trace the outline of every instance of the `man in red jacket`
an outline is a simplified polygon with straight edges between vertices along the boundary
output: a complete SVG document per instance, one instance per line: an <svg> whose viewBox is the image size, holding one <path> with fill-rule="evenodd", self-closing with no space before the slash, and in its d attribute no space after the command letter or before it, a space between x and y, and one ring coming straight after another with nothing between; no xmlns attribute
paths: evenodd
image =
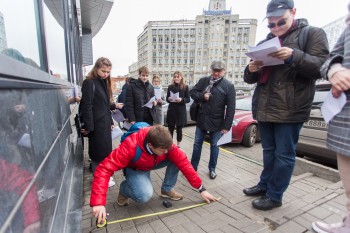
<svg viewBox="0 0 350 233"><path fill-rule="evenodd" d="M94 179L92 183L92 188L90 201L90 205L93 209L93 215L98 219L98 223L102 223L106 216L106 209L105 209L109 178L113 175L114 172L119 170L124 169L125 179L120 185L120 189L117 200L118 205L124 206L129 204L129 198L140 203L145 203L153 196L153 189L150 177L150 171L166 167L165 177L161 189L161 196L169 198L173 200L180 200L184 197L172 189L176 183L179 170L182 172L191 185L199 191L203 199L207 202L216 201L216 198L206 191L199 176L193 168L185 153L173 144L172 138L167 128L160 125L155 126L147 127L141 129L137 132L130 135L106 158L99 164L94 174Z"/></svg>

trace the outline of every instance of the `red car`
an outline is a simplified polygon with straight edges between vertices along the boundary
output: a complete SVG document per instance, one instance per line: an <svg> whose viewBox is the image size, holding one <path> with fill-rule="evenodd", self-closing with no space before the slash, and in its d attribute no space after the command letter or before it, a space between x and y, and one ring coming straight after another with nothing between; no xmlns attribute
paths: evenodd
<svg viewBox="0 0 350 233"><path fill-rule="evenodd" d="M252 117L252 100L251 96L246 97L238 98L236 100L236 109L234 118L232 126L232 143L240 143L247 147L251 147L256 143L254 142L260 141L260 138L257 125L257 121Z"/></svg>

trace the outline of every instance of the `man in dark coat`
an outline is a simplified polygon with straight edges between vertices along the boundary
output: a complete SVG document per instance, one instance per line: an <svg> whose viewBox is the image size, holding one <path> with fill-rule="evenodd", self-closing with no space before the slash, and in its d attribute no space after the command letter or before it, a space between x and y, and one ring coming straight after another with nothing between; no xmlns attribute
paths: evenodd
<svg viewBox="0 0 350 233"><path fill-rule="evenodd" d="M147 67L141 67L139 70L139 78L136 80L130 78L126 93L126 117L131 124L133 124L136 122L146 122L152 126L155 119L155 107L157 103L155 100L153 103L152 109L143 105L148 103L151 98L155 96L154 92L154 88L152 84L148 80L149 71Z"/></svg>
<svg viewBox="0 0 350 233"><path fill-rule="evenodd" d="M263 61L251 61L245 70L244 81L250 84L257 83L253 98L253 117L257 120L263 149L263 158L264 166L258 185L242 190L247 196L263 196L252 202L254 208L262 210L269 210L282 205L282 197L288 186L294 169L296 153L296 146L303 123L308 120L315 90L315 80L321 78L319 69L329 55L327 38L325 32L319 28L308 26L306 19L295 19L296 11L293 0L271 0L267 7L266 17L270 31L265 41L277 37L282 47L276 52L269 55L281 60L283 64L271 66L264 66ZM303 48L298 39L301 32L307 25L309 28Z"/></svg>
<svg viewBox="0 0 350 233"><path fill-rule="evenodd" d="M128 77L126 78L125 79L125 83L122 87L122 90L118 97L117 102L119 103L123 103L123 106L121 110L120 110L123 114L125 118L126 114L126 91L129 84L129 80L130 78Z"/></svg>
<svg viewBox="0 0 350 233"><path fill-rule="evenodd" d="M235 110L235 102L236 94L234 85L223 77L225 73L225 64L220 61L214 61L211 65L212 74L211 76L200 79L190 92L192 99L196 102L200 104L197 120L197 123L195 135L195 141L193 147L191 162L195 170L197 170L201 155L202 146L207 132L209 132L210 138L210 159L208 167L209 169L209 175L211 179L215 179L217 177L215 170L219 153L219 149L217 143L221 136L229 131L232 126Z"/></svg>

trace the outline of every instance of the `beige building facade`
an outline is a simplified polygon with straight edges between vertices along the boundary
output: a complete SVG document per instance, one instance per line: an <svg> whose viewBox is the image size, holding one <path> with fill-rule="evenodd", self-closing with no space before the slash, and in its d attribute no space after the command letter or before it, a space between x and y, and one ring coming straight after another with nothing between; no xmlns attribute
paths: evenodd
<svg viewBox="0 0 350 233"><path fill-rule="evenodd" d="M257 19L240 19L238 14L232 14L230 10L226 10L226 0L210 0L208 11L204 10L202 15L198 15L194 20L158 21L150 21L144 26L144 30L138 37L138 62L129 67L129 72L130 76L137 76L137 69L142 66L147 66L152 73L156 73L160 75L163 87L169 85L172 81L172 74L176 71L181 71L187 84L194 85L201 78L210 74L210 65L213 60L222 60L226 65L226 78L235 84L236 88L249 90L251 86L243 82L243 73L244 69L249 62L249 58L243 53L248 52L248 46L255 46L257 23Z"/></svg>

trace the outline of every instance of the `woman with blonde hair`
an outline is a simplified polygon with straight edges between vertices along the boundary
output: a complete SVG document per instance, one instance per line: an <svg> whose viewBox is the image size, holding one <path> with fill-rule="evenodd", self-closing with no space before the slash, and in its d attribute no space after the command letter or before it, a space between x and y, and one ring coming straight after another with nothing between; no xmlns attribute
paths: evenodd
<svg viewBox="0 0 350 233"><path fill-rule="evenodd" d="M166 100L169 104L167 112L167 120L168 129L173 137L174 130L176 125L177 140L177 144L179 147L182 140L182 128L187 124L186 103L190 103L190 97L188 85L187 86L184 82L182 73L180 71L176 71L173 75L173 83L170 85L168 87ZM175 99L171 98L171 92L175 94L178 93L178 98Z"/></svg>
<svg viewBox="0 0 350 233"><path fill-rule="evenodd" d="M156 100L157 104L155 109L156 111L156 116L154 122L155 124L159 124L163 125L164 123L164 121L162 109L162 105L166 103L163 99L164 98L163 95L164 91L163 91L159 75L155 74L154 73L152 80L152 84L154 88L155 92ZM156 92L160 92L160 96L158 96L157 97Z"/></svg>

